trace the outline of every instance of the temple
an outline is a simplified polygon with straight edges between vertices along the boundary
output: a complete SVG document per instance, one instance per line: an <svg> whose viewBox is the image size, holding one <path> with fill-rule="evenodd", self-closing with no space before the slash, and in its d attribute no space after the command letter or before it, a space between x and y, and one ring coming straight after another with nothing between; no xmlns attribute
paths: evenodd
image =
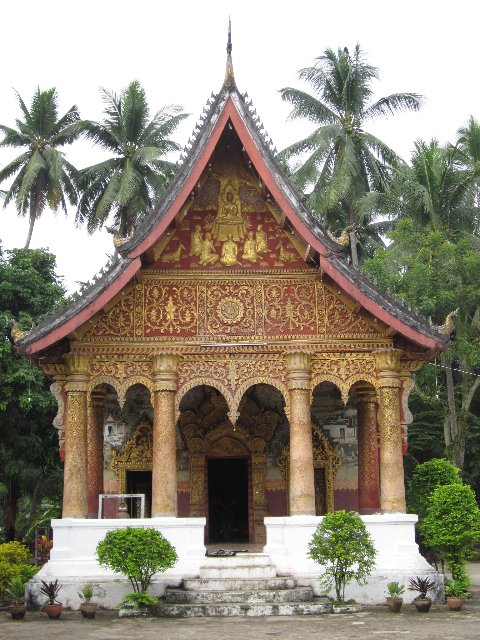
<svg viewBox="0 0 480 640"><path fill-rule="evenodd" d="M377 540L379 573L426 570L412 536L416 517L405 514L403 461L408 425L412 419L407 403L415 372L447 346L448 339L411 311L380 292L360 271L351 268L345 248L333 240L286 177L248 97L237 90L229 45L225 80L218 94L212 94L165 195L130 239L117 239L117 255L100 276L66 307L37 326L17 343L19 351L33 359L51 380L51 390L58 402L57 427L64 466L63 516L53 523L55 539L51 562L42 571L64 579L102 574L94 560L95 544L110 527L136 522L158 527L176 543L181 561L172 574L178 579L195 573L208 544L260 545L282 571L312 575L316 569L305 557L307 541L322 514L342 507L363 513ZM124 496L144 495L144 512L139 501ZM387 541L397 547L386 551Z"/></svg>

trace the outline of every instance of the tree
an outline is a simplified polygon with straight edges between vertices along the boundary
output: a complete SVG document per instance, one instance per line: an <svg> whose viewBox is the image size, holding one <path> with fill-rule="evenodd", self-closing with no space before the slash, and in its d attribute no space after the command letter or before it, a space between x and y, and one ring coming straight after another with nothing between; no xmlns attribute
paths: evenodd
<svg viewBox="0 0 480 640"><path fill-rule="evenodd" d="M420 531L425 544L435 549L452 573L453 580L464 579L465 571L465 565L476 543L480 542L480 512L472 489L466 485L460 484L438 486L430 497L426 516L419 525Z"/></svg>
<svg viewBox="0 0 480 640"><path fill-rule="evenodd" d="M25 149L23 153L5 167L0 170L0 182L15 176L13 181L5 196L4 207L14 200L19 216L29 215L29 227L25 248L29 247L35 222L41 215L47 205L55 212L60 205L67 215L67 200L74 206L77 202L77 193L75 185L77 171L65 158L64 154L59 149L75 141L81 133L81 128L77 106L73 106L58 120L58 95L55 88L44 91L37 88L29 110L18 92L17 97L24 118L16 120L17 129L0 124L0 130L5 136L0 145Z"/></svg>
<svg viewBox="0 0 480 640"><path fill-rule="evenodd" d="M374 222L370 216L360 215L359 202L368 191L382 192L388 189L389 177L387 166L398 166L401 161L394 151L379 139L363 129L364 122L405 110L419 110L422 96L412 93L396 93L369 104L372 93L372 82L378 78L378 70L365 62L361 47L357 44L352 55L347 48L335 50L326 49L323 56L318 57L314 66L303 69L299 72L299 78L310 84L317 96L289 87L281 90L282 98L294 106L289 118L306 118L316 126L312 134L282 150L281 157L285 159L300 158L300 163L293 172L293 178L301 190L311 188L310 203L325 219L327 223L337 228L350 228L352 260L354 266L358 265L356 229L365 229ZM379 243L381 231L373 224L370 235Z"/></svg>
<svg viewBox="0 0 480 640"><path fill-rule="evenodd" d="M432 459L422 464L419 464L415 469L411 480L408 487L407 496L409 511L417 514L420 520L426 516L431 496L438 486L457 484L463 484L459 476L459 469L454 465L445 459Z"/></svg>
<svg viewBox="0 0 480 640"><path fill-rule="evenodd" d="M56 403L50 393L45 376L38 367L16 352L11 335L11 319L16 320L22 329L27 330L44 314L54 310L63 301L64 289L55 273L55 257L44 250L15 249L0 256L0 323L3 339L0 343L0 435L0 502L2 513L4 534L7 540L12 540L28 530L42 500L46 496L54 497L61 492L61 470L58 452L58 437L52 423L56 410ZM24 497L28 498L29 513L23 518L23 531L17 531L19 502Z"/></svg>
<svg viewBox="0 0 480 640"><path fill-rule="evenodd" d="M110 154L115 154L111 158L81 170L79 183L81 194L76 220L81 224L86 223L90 232L102 226L111 213L120 236L128 235L163 191L167 182L173 174L173 164L163 157L180 149L179 145L169 138L179 124L188 115L180 113L181 107L175 106L163 107L149 122L149 110L145 92L138 81L132 81L120 96L101 88L106 118L101 122L84 121L83 125L86 136Z"/></svg>
<svg viewBox="0 0 480 640"><path fill-rule="evenodd" d="M353 512L340 511L326 514L316 530L309 545L308 556L325 567L325 573L320 579L321 585L328 590L334 585L338 602L345 602L345 585L354 578L359 584L365 584L367 576L371 573L374 566L376 553L372 539L359 515Z"/></svg>
<svg viewBox="0 0 480 640"><path fill-rule="evenodd" d="M173 566L177 560L176 550L160 532L153 528L139 528L128 527L109 531L103 540L98 543L96 551L97 558L100 564L128 577L136 594L146 593L155 573L165 570Z"/></svg>

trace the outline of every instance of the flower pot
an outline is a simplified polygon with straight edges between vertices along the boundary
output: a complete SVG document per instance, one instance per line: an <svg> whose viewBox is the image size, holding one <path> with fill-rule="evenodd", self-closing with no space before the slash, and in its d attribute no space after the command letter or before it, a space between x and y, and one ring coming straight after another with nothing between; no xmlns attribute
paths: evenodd
<svg viewBox="0 0 480 640"><path fill-rule="evenodd" d="M80 606L80 610L82 614L83 617L89 619L93 619L95 616L98 607L97 603L93 603L89 602L91 603L82 603Z"/></svg>
<svg viewBox="0 0 480 640"><path fill-rule="evenodd" d="M63 604L59 603L56 603L52 604L44 604L43 609L47 614L50 619L58 619L60 616L63 608Z"/></svg>
<svg viewBox="0 0 480 640"><path fill-rule="evenodd" d="M387 597L386 600L389 611L393 613L396 613L400 612L403 602L403 598L398 597L394 598L390 597Z"/></svg>
<svg viewBox="0 0 480 640"><path fill-rule="evenodd" d="M447 605L449 609L453 611L457 611L461 610L465 600L465 598L457 597L447 597L446 600Z"/></svg>
<svg viewBox="0 0 480 640"><path fill-rule="evenodd" d="M427 612L430 610L431 604L432 602L430 598L424 598L426 599L418 598L417 598L413 601L418 612Z"/></svg>
<svg viewBox="0 0 480 640"><path fill-rule="evenodd" d="M27 608L25 603L14 603L16 604L11 604L9 607L9 611L11 615L12 619L17 620L23 619L25 615L26 609Z"/></svg>

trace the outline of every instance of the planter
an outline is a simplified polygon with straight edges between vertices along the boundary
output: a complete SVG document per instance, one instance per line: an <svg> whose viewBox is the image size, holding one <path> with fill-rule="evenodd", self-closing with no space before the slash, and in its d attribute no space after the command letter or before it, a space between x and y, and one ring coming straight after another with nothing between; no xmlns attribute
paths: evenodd
<svg viewBox="0 0 480 640"><path fill-rule="evenodd" d="M63 606L63 604L59 603L56 603L52 604L44 604L43 609L47 614L50 619L58 619L60 616L62 612Z"/></svg>
<svg viewBox="0 0 480 640"><path fill-rule="evenodd" d="M465 600L465 598L457 597L447 597L446 600L447 605L449 609L453 611L457 611L461 610Z"/></svg>
<svg viewBox="0 0 480 640"><path fill-rule="evenodd" d="M430 610L431 604L432 602L430 598L424 598L426 599L418 598L417 598L413 601L418 612L427 612Z"/></svg>
<svg viewBox="0 0 480 640"><path fill-rule="evenodd" d="M14 604L9 605L9 611L11 615L12 619L17 620L23 619L27 608L25 603L18 603Z"/></svg>
<svg viewBox="0 0 480 640"><path fill-rule="evenodd" d="M386 600L389 611L393 613L397 613L400 612L403 602L403 598L395 597L397 598L387 597Z"/></svg>
<svg viewBox="0 0 480 640"><path fill-rule="evenodd" d="M95 617L98 606L97 603L82 603L80 606L80 610L82 614L83 617L88 619L92 619Z"/></svg>

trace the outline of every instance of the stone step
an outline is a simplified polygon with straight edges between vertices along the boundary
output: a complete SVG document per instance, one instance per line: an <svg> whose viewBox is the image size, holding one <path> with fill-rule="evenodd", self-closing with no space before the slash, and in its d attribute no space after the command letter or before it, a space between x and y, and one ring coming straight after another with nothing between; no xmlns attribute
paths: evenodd
<svg viewBox="0 0 480 640"><path fill-rule="evenodd" d="M230 578L245 579L261 578L264 579L276 577L276 568L272 565L232 565L226 564L224 565L202 566L199 571L199 576L201 580L208 579Z"/></svg>
<svg viewBox="0 0 480 640"><path fill-rule="evenodd" d="M294 577L275 577L269 578L239 579L234 577L232 578L210 579L192 578L183 580L183 589L187 591L237 591L274 590L293 589L296 585Z"/></svg>
<svg viewBox="0 0 480 640"><path fill-rule="evenodd" d="M238 553L234 556L207 556L204 561L204 563L200 568L200 570L204 568L218 567L257 566L268 566L272 565L271 559L268 554L252 553Z"/></svg>
<svg viewBox="0 0 480 640"><path fill-rule="evenodd" d="M314 597L312 587L294 587L296 588L272 590L251 590L221 591L188 591L181 589L167 589L165 599L165 604L201 604L238 603L256 604L267 603L286 603L313 602Z"/></svg>
<svg viewBox="0 0 480 640"><path fill-rule="evenodd" d="M315 598L314 602L308 603L297 602L253 604L243 603L203 604L167 604L161 601L153 609L153 614L159 617L176 617L180 618L201 617L228 617L241 616L245 617L264 616L319 615L332 612L331 602L326 598Z"/></svg>

